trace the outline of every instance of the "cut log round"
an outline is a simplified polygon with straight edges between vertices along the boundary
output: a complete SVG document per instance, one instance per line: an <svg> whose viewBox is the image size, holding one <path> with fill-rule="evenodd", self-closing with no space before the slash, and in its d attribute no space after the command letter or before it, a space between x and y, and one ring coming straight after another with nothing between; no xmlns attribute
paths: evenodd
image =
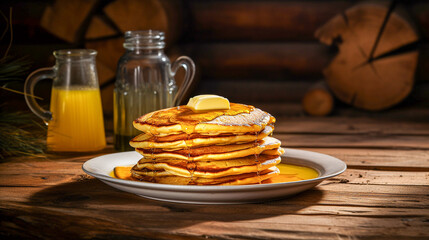
<svg viewBox="0 0 429 240"><path fill-rule="evenodd" d="M63 0L57 0L50 6L46 7L41 20L41 26L49 32L66 41L71 42L75 42L80 40L81 36L82 26L86 19L89 19L91 11L95 8L97 4L97 0L77 0L73 1Z"/></svg>
<svg viewBox="0 0 429 240"><path fill-rule="evenodd" d="M99 80L102 87L103 108L105 112L110 113L112 110L112 93L113 85L110 85L114 76L119 58L124 52L123 44L124 40L123 35L125 31L136 30L146 30L151 29L165 32L167 47L170 47L179 37L182 31L183 21L183 10L182 1L168 0L114 0L110 1L86 0L69 1L65 0L56 0L53 4L47 7L42 18L41 25L48 31L62 39L74 44L98 51L97 60L97 68L99 75Z"/></svg>
<svg viewBox="0 0 429 240"><path fill-rule="evenodd" d="M324 43L329 45L338 44L339 52L324 71L327 82L332 91L339 99L356 107L375 111L388 108L402 101L410 92L413 86L418 57L418 50L412 45L418 41L418 35L414 26L402 9L394 5L389 5L374 3L364 3L351 8L333 18L316 32L316 36Z"/></svg>
<svg viewBox="0 0 429 240"><path fill-rule="evenodd" d="M97 61L97 70L100 88L101 92L102 104L103 109L105 113L112 113L113 111L113 92L114 86L113 82L115 77L115 71L108 67L101 61Z"/></svg>
<svg viewBox="0 0 429 240"><path fill-rule="evenodd" d="M88 40L103 38L108 38L113 36L122 35L122 33L118 31L108 24L106 22L101 16L95 15L95 17L94 15L89 23L88 28L85 34L85 39Z"/></svg>
<svg viewBox="0 0 429 240"><path fill-rule="evenodd" d="M178 1L156 0L116 0L106 6L103 10L107 17L112 20L115 25L123 32L133 30L149 30L147 29L159 30L165 32L167 44L175 41L181 31L182 22L179 13L181 13L179 3Z"/></svg>
<svg viewBox="0 0 429 240"><path fill-rule="evenodd" d="M324 81L322 81L317 83L306 92L303 98L302 103L303 110L308 114L314 116L324 116L329 115L332 111L334 107L334 99L329 89Z"/></svg>
<svg viewBox="0 0 429 240"><path fill-rule="evenodd" d="M95 41L90 41L85 44L85 47L89 49L93 49L98 51L97 60L98 62L102 62L104 64L112 70L115 71L119 59L125 51L125 50L122 45L124 42L124 38L122 37L117 37L119 38L115 38Z"/></svg>

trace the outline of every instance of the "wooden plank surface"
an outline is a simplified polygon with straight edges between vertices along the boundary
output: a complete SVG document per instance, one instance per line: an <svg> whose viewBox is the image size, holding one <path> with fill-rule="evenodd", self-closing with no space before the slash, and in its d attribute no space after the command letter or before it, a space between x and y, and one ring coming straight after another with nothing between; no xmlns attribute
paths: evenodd
<svg viewBox="0 0 429 240"><path fill-rule="evenodd" d="M253 1L237 0L239 1L210 0L202 1L194 0L188 2L189 14L193 24L192 28L189 32L187 36L193 40L213 41L218 40L224 41L227 40L268 41L272 40L283 41L306 41L314 39L314 32L321 26L335 16L342 13L349 8L355 5L356 1L342 0L326 0L322 2L313 0L303 2L301 1L278 1L274 0L262 1ZM412 17L417 26L420 26L423 38L428 39L429 33L428 29L429 23L428 12L429 14L429 4L425 1L403 1L401 6L406 8L407 13Z"/></svg>
<svg viewBox="0 0 429 240"><path fill-rule="evenodd" d="M42 166L34 167L30 167L19 164L18 165L14 164L2 165L2 169L7 169L7 171L2 171L0 179L0 186L5 187L26 187L49 186L53 186L64 183L76 181L85 180L86 177L80 168L82 163L77 162L72 164L61 164L49 163L49 167L44 164L39 164ZM428 168L417 169L416 168L409 171L392 171L386 170L382 171L361 169L348 169L342 178L352 183L360 183L365 184L372 183L376 184L413 185L429 185L429 172ZM63 168L67 168L69 170L63 170ZM55 169L60 169L59 171L55 171Z"/></svg>
<svg viewBox="0 0 429 240"><path fill-rule="evenodd" d="M268 237L263 230L276 228L282 231L296 231L309 236L316 231L325 234L339 233L359 236L383 235L393 237L416 237L423 236L421 231L427 226L428 206L427 185L420 188L405 186L374 185L370 184L360 185L328 182L314 189L292 198L263 204L223 205L219 206L174 204L148 200L115 190L94 179L89 179L81 182L73 182L45 189L23 189L26 193L33 191L32 195L13 202L4 200L6 194L1 194L2 203L0 210L3 216L14 215L7 209L16 209L20 218L14 228L43 225L41 219L56 220L44 229L49 231L56 229L61 229L58 234L76 234L81 237L91 233L98 237L107 228L112 227L114 232L120 236L127 236L133 228L134 236L145 231L146 236L158 236L162 234L179 239L177 235L184 237L201 236L195 232L205 231L209 223L218 227L210 229L207 234L213 237L221 237L229 234L244 237L242 229L251 236ZM75 229L67 225L77 219L81 219ZM286 237L286 232L281 232L276 238ZM17 195L21 188L16 188L11 195ZM71 232L82 228L89 232ZM170 224L174 218L174 227ZM4 225L2 230L9 230ZM399 227L401 231L394 231ZM366 225L363 221L371 223Z"/></svg>
<svg viewBox="0 0 429 240"><path fill-rule="evenodd" d="M300 102L305 94L315 82L310 80L308 81L264 81L264 84L261 84L260 80L251 79L245 80L230 79L223 80L213 79L209 79L202 82L197 83L196 90L192 95L197 95L210 93L219 95L228 98L230 102L240 102L244 103L257 102Z"/></svg>
<svg viewBox="0 0 429 240"><path fill-rule="evenodd" d="M336 147L359 148L376 149L374 148L391 149L415 149L428 150L429 148L428 136L408 136L386 135L381 136L363 135L333 135L311 134L302 135L300 134L274 134L275 137L282 141L282 146L299 148L304 147Z"/></svg>
<svg viewBox="0 0 429 240"><path fill-rule="evenodd" d="M343 134L357 134L380 135L397 135L420 136L429 136L429 122L422 119L418 119L414 121L408 120L384 119L364 117L315 117L309 118L279 117L275 126L275 132L285 134L334 134L338 135Z"/></svg>
<svg viewBox="0 0 429 240"><path fill-rule="evenodd" d="M180 46L187 55L188 53L201 69L202 77L209 77L213 79L223 79L227 78L240 79L286 79L298 76L302 79L309 78L322 78L322 70L329 62L333 54L327 47L317 42L270 42L266 43L232 42L216 42L214 43L188 44Z"/></svg>
<svg viewBox="0 0 429 240"><path fill-rule="evenodd" d="M21 216L31 215L23 218L25 222L35 218L32 213L37 212L51 219L63 214L74 216L101 224L98 227L94 226L92 231L100 231L107 227L104 221L120 223L127 226L120 234L126 233L126 229L136 228L140 230L152 229L173 235L178 233L170 227L171 217L176 220L178 225L186 228L188 236L194 230L198 229L193 224L204 224L210 222L219 225L220 229L212 234L219 237L232 230L227 228L228 223L236 227L240 225L250 231L253 222L261 224L250 232L255 234L262 229L269 228L274 224L287 223L292 223L295 227L301 224L312 224L299 230L309 235L312 227L317 227L318 231L325 232L329 226L339 229L354 229L351 233L356 234L365 229L360 220L364 219L373 223L374 230L380 234L383 228L399 226L405 231L400 233L408 237L418 235L419 227L427 227L428 205L429 200L427 194L428 186L406 186L369 184L359 184L341 183L334 179L296 197L264 204L226 205L219 206L191 205L166 203L148 200L115 190L94 179L86 179L82 181L76 181L49 188L11 188L8 195L4 190L1 195L2 204L1 208L3 213L4 207L21 209ZM403 220L395 221L396 218L407 219L413 227L403 225ZM38 223L29 221L30 225ZM64 232L71 231L66 227ZM346 219L348 223L340 223ZM61 226L67 223L57 223ZM34 212L25 213L25 210ZM10 203L12 197L14 204ZM284 226L279 229L286 230Z"/></svg>
<svg viewBox="0 0 429 240"><path fill-rule="evenodd" d="M328 147L355 148L366 148L373 149L377 148L388 149L415 149L428 150L429 146L429 123L423 118L419 118L416 113L414 120L396 120L387 118L351 117L322 118L280 117L275 126L275 132L274 136L280 139L284 147L301 147L324 148ZM422 115L426 115L427 110Z"/></svg>
<svg viewBox="0 0 429 240"><path fill-rule="evenodd" d="M3 239L20 238L69 239L138 239L142 238L161 239L352 239L428 239L429 232L429 149L419 149L427 146L428 132L426 124L418 117L411 121L387 121L383 119L342 117L316 118L295 117L291 118L278 118L276 129L287 147L300 144L305 145L307 150L333 155L348 163L348 170L339 176L326 180L316 187L293 197L264 203L229 205L197 205L170 203L150 200L114 189L87 175L81 169L82 163L93 157L112 152L111 146L103 152L86 155L49 155L45 158L11 158L0 163L0 235ZM325 145L319 149L315 143L320 141Z"/></svg>
<svg viewBox="0 0 429 240"><path fill-rule="evenodd" d="M228 1L212 1L189 1L189 11L194 24L192 30L189 34L192 39L211 40L247 40L260 41L275 40L279 41L283 40L310 40L314 39L314 33L317 28L334 16L354 4L349 1L327 1L329 2L309 1L304 2L298 1L236 1L232 2Z"/></svg>
<svg viewBox="0 0 429 240"><path fill-rule="evenodd" d="M377 169L404 170L404 169L416 171L428 171L429 167L429 150L401 150L379 149L371 149L369 152L368 149L352 148L302 148L305 150L313 151L334 156L345 161L349 168L366 169Z"/></svg>

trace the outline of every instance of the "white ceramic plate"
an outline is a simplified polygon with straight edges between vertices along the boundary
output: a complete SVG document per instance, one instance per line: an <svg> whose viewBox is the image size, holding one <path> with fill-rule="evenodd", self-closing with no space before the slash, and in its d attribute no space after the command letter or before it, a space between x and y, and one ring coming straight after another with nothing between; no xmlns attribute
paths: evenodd
<svg viewBox="0 0 429 240"><path fill-rule="evenodd" d="M297 165L311 167L319 172L319 177L312 179L292 182L265 184L233 186L194 186L162 184L132 181L113 178L108 174L117 166L125 166L135 164L142 156L138 153L133 151L110 154L91 159L84 163L82 167L86 173L97 178L107 184L117 189L139 195L147 198L165 201L185 203L204 204L222 204L241 203L258 202L282 198L298 193L311 188L317 185L324 180L340 174L346 170L346 164L342 161L331 156L309 151L290 149L285 149L285 152L282 156L282 162Z"/></svg>

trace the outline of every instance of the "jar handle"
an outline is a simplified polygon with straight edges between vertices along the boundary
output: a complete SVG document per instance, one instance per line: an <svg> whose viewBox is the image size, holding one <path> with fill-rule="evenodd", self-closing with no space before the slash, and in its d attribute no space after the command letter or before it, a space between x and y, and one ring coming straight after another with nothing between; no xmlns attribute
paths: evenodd
<svg viewBox="0 0 429 240"><path fill-rule="evenodd" d="M185 69L185 74L184 81L181 87L174 98L173 101L174 106L179 105L183 99L193 80L195 75L195 65L191 58L190 58L186 56L181 56L174 61L172 65L171 71L172 71L173 78L179 68L182 67Z"/></svg>
<svg viewBox="0 0 429 240"><path fill-rule="evenodd" d="M34 96L34 88L37 83L41 80L46 79L53 79L55 76L55 72L53 67L49 68L42 68L35 71L30 74L27 78L24 85L25 100L31 111L47 123L48 122L52 119L52 114L51 112L44 109L38 104Z"/></svg>

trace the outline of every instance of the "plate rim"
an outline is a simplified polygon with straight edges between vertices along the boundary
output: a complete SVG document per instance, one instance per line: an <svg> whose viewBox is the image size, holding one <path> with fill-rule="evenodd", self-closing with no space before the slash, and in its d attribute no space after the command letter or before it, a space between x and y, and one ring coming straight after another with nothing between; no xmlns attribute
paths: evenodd
<svg viewBox="0 0 429 240"><path fill-rule="evenodd" d="M285 153L281 155L281 157L303 159L302 155L313 155L313 157L319 157L327 158L339 165L339 170L329 174L310 179L291 182L274 183L264 184L239 185L213 186L189 185L182 185L164 184L145 182L134 181L114 178L108 175L94 172L87 169L92 162L106 157L107 156L122 155L136 153L133 151L121 152L102 155L85 161L82 165L82 170L86 173L102 181L106 181L131 187L135 187L149 189L154 189L160 191L170 191L203 192L208 192L212 191L219 192L224 192L242 190L267 190L267 189L283 187L294 186L316 182L320 182L324 180L338 175L344 172L347 168L347 164L343 161L335 157L326 154L305 150L285 148ZM305 161L311 161L311 159L305 158ZM316 170L320 173L319 169Z"/></svg>

